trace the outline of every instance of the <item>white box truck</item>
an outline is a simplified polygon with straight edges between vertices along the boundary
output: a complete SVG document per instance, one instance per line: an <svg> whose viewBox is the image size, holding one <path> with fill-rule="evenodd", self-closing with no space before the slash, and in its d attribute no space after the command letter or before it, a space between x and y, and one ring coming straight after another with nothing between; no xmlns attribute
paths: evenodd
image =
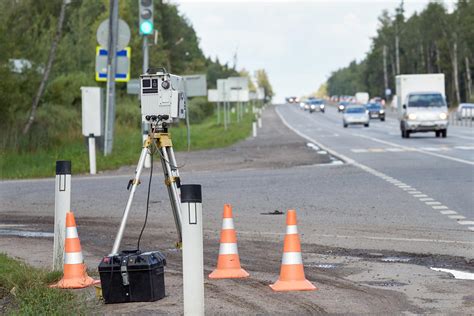
<svg viewBox="0 0 474 316"><path fill-rule="evenodd" d="M446 137L448 124L448 110L445 95L445 85L444 74L414 74L412 75L400 75L396 76L396 89L398 113L402 138L409 138L411 133L422 132L435 132L436 137Z"/></svg>
<svg viewBox="0 0 474 316"><path fill-rule="evenodd" d="M359 104L364 104L364 105L368 103L369 101L369 93L365 92L357 92L355 95L356 102Z"/></svg>

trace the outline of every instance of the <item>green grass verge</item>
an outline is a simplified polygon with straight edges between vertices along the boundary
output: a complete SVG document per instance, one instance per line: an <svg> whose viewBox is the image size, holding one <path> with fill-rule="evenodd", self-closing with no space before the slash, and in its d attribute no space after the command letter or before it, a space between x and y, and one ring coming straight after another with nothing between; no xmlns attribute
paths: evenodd
<svg viewBox="0 0 474 316"><path fill-rule="evenodd" d="M87 143L81 135L78 135L60 147L30 152L5 151L0 153L0 179L34 178L55 176L55 160L71 160L73 174L87 173L89 169L89 163ZM199 124L191 125L191 150L198 150L225 147L244 139L250 135L253 114L246 113L241 123L236 123L236 115L233 113L232 122L225 131L222 124L217 125L217 116L213 115ZM137 163L141 146L140 130L124 124L117 124L115 128L114 148L111 155L104 157L101 151L97 151L97 169L100 171L114 169L124 165L132 165ZM176 151L187 150L186 135L186 127L182 122L179 126L170 128L174 147Z"/></svg>
<svg viewBox="0 0 474 316"><path fill-rule="evenodd" d="M61 277L61 273L57 272L47 272L43 270L36 269L21 262L8 257L4 254L0 254L0 300L3 306L0 306L0 314L19 315L63 315L90 314L91 311L87 305L84 299L68 290L52 289L47 286L56 281Z"/></svg>

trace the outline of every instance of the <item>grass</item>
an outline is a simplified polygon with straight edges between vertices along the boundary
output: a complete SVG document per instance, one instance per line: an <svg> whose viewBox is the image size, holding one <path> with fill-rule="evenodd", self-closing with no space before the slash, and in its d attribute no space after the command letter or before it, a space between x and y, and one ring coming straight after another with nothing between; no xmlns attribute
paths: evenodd
<svg viewBox="0 0 474 316"><path fill-rule="evenodd" d="M45 149L39 149L33 152L4 151L0 153L0 179L6 179L35 178L55 176L55 160L72 160L72 174L85 173L89 171L88 147L84 138L79 133L68 142L57 147ZM198 150L225 147L244 139L250 135L253 114L246 113L241 123L236 123L236 114L233 113L232 122L225 131L222 124L217 125L217 115L209 117L199 124L191 124L191 150ZM101 151L97 151L97 171L115 169L124 165L132 165L137 163L141 146L140 128L134 128L129 124L122 123L118 120L115 130L113 153L105 158ZM178 126L170 128L172 136L174 149L178 151L187 150L186 135L186 128L183 123Z"/></svg>
<svg viewBox="0 0 474 316"><path fill-rule="evenodd" d="M56 281L61 277L61 273L57 272L47 272L43 270L36 269L21 262L8 257L4 254L0 254L0 300L4 305L0 307L0 314L21 315L60 315L83 314L90 314L89 308L83 299L70 291L49 288L48 285Z"/></svg>

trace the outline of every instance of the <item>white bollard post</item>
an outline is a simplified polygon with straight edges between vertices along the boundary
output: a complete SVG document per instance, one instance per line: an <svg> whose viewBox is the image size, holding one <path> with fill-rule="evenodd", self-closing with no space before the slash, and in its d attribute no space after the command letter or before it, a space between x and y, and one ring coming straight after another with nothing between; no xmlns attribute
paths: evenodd
<svg viewBox="0 0 474 316"><path fill-rule="evenodd" d="M95 175L97 171L96 168L96 149L95 138L94 134L89 134L89 139L88 137L89 145L89 153L90 169L90 173L91 175Z"/></svg>
<svg viewBox="0 0 474 316"><path fill-rule="evenodd" d="M193 315L199 316L204 315L204 282L203 259L203 239L202 216L202 201L201 184L181 185L182 234L183 241L182 245L183 273L184 316Z"/></svg>
<svg viewBox="0 0 474 316"><path fill-rule="evenodd" d="M258 127L261 128L262 128L262 120L260 116L258 119Z"/></svg>
<svg viewBox="0 0 474 316"><path fill-rule="evenodd" d="M66 219L66 213L71 210L71 161L56 161L55 199L55 216L54 233L53 256L53 270L60 271L63 269L63 264L65 240L66 227L65 223Z"/></svg>
<svg viewBox="0 0 474 316"><path fill-rule="evenodd" d="M257 137L257 123L255 122L252 123L253 136L254 138Z"/></svg>

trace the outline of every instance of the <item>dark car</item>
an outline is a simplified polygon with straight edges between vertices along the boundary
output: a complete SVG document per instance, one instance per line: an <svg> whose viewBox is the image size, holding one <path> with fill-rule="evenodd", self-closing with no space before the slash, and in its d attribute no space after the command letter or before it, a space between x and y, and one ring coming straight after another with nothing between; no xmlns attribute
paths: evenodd
<svg viewBox="0 0 474 316"><path fill-rule="evenodd" d="M307 102L308 106L309 104L309 109L310 113L317 111L320 112L324 113L325 111L325 107L324 100L318 99L309 99Z"/></svg>
<svg viewBox="0 0 474 316"><path fill-rule="evenodd" d="M366 105L366 109L368 110L369 117L370 119L374 119L376 118L382 120L380 121L385 121L385 112L381 104L379 103L369 103Z"/></svg>

